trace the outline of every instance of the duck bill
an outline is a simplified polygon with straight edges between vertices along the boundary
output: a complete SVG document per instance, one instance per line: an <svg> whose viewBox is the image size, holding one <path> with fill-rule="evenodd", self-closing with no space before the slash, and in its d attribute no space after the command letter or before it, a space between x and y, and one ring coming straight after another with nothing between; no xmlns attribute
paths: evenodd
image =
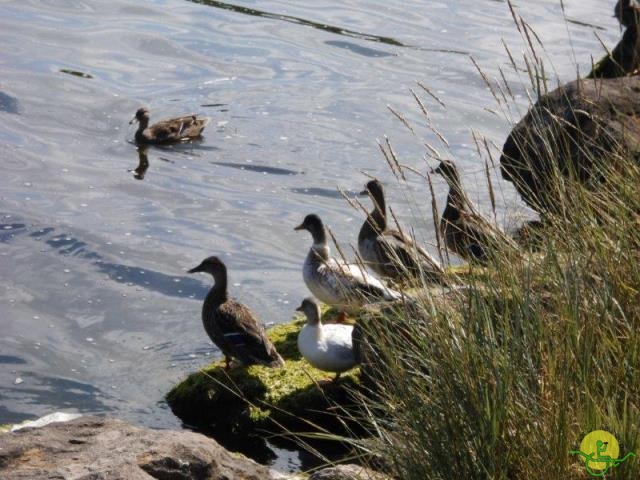
<svg viewBox="0 0 640 480"><path fill-rule="evenodd" d="M357 194L361 197L368 196L369 192L366 188L365 190L363 190Z"/></svg>
<svg viewBox="0 0 640 480"><path fill-rule="evenodd" d="M302 312L303 312L303 308L301 304L300 306L295 309L295 311Z"/></svg>
<svg viewBox="0 0 640 480"><path fill-rule="evenodd" d="M194 273L201 272L203 271L202 264L199 265L187 271L187 273Z"/></svg>
<svg viewBox="0 0 640 480"><path fill-rule="evenodd" d="M304 230L305 228L304 224L301 224L295 227L294 228L295 232L296 231Z"/></svg>
<svg viewBox="0 0 640 480"><path fill-rule="evenodd" d="M137 119L135 115L130 121L129 123L130 125L137 121Z"/></svg>

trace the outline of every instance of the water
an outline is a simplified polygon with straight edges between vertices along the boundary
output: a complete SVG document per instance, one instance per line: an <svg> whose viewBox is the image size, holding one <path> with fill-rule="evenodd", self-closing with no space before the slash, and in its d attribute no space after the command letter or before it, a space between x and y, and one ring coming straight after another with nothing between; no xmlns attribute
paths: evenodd
<svg viewBox="0 0 640 480"><path fill-rule="evenodd" d="M482 164L473 147L472 129L501 146L509 130L509 122L494 113L495 103L468 56L472 55L491 79L503 68L521 102L512 114L517 120L526 106L525 72L513 73L501 42L505 41L519 60L523 46L504 2L488 0L382 2L378 0L321 1L308 5L271 0L228 3L213 1L32 1L1 2L0 166L0 423L14 422L59 410L112 414L154 427L180 427L161 399L173 384L217 355L200 324L200 307L210 279L184 273L208 255L218 254L229 264L233 294L251 306L267 322L285 322L306 292L299 272L311 238L292 229L308 212L320 213L349 252L363 218L337 194L337 186L351 195L361 189L369 173L387 182L389 201L403 223L412 225L423 242L434 243L425 183L415 174L403 190L394 183L375 141L389 135L402 162L426 173L424 141L458 161L470 192L485 212L489 211ZM566 0L566 23L557 0L544 0L519 4L518 9L545 42L545 52L563 82L574 78L576 60L583 73L603 53L594 31L611 47L621 33L610 13L614 2ZM198 111L214 119L200 142L169 148L150 148L144 161L131 143L134 131L127 122L141 105L150 107L153 119ZM501 220L512 223L518 202L511 187L495 178ZM430 110L432 122L451 144L449 152L425 126L408 89L413 87ZM387 108L387 104L417 126L412 136ZM446 109L415 85L419 79L446 104ZM445 186L436 178L438 201L443 202ZM296 468L296 460L287 459L286 468Z"/></svg>

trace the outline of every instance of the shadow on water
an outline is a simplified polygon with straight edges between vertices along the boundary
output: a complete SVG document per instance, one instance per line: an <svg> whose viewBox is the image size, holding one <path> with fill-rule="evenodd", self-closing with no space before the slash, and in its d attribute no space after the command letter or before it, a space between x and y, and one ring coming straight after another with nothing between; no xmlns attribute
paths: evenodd
<svg viewBox="0 0 640 480"><path fill-rule="evenodd" d="M364 47L354 43L345 41L325 41L324 43L330 46L351 51L352 52L363 56L370 57L381 57L396 56L396 54L387 52L380 50Z"/></svg>
<svg viewBox="0 0 640 480"><path fill-rule="evenodd" d="M305 173L289 169L274 167L263 165L257 165L244 163L222 162L210 162L213 164L257 173L279 175L298 175Z"/></svg>
<svg viewBox="0 0 640 480"><path fill-rule="evenodd" d="M0 110L9 113L16 114L20 114L20 105L17 99L5 93L0 91Z"/></svg>
<svg viewBox="0 0 640 480"><path fill-rule="evenodd" d="M0 364L10 364L14 365L21 364L26 364L27 362L23 359L22 358L10 355L0 355Z"/></svg>
<svg viewBox="0 0 640 480"><path fill-rule="evenodd" d="M315 187L294 187L289 190L293 193L320 197L338 199L344 198L338 189L334 189ZM357 196L359 192L348 190L343 190L343 192L349 196Z"/></svg>
<svg viewBox="0 0 640 480"><path fill-rule="evenodd" d="M174 276L138 267L101 261L93 263L98 267L99 271L108 275L110 279L118 283L140 286L148 290L160 293L166 296L183 298L204 299L210 287L198 281L188 277Z"/></svg>
<svg viewBox="0 0 640 480"><path fill-rule="evenodd" d="M82 413L95 412L108 412L114 409L105 404L105 400L113 400L114 397L92 385L60 377L43 376L33 372L24 372L21 376L25 382L16 387L0 387L0 417L4 423L16 423L35 416L12 411L11 407L12 403L19 404L22 408L26 404L37 406L44 405L56 405L62 408L72 408Z"/></svg>
<svg viewBox="0 0 640 480"><path fill-rule="evenodd" d="M80 240L69 234L54 234L55 230L51 226L29 233L29 237L42 241L58 253L62 255L89 260L98 271L107 275L109 279L118 283L141 287L170 297L189 298L203 300L209 290L209 286L190 277L171 275L135 266L122 264L106 261L102 255L89 249L87 243ZM24 223L13 223L11 224L0 224L0 241L7 243L19 235L28 233ZM11 225L11 230L5 228Z"/></svg>
<svg viewBox="0 0 640 480"><path fill-rule="evenodd" d="M75 76L82 78L91 79L95 78L90 74L75 70L63 68L59 70L59 72Z"/></svg>
<svg viewBox="0 0 640 480"><path fill-rule="evenodd" d="M282 14L273 13L242 6L232 4L215 0L187 0L193 3L210 6L216 8L233 11L238 13L270 19L282 21L310 27L340 35L347 36L364 40L402 47L411 47L407 45L391 37L379 36L360 32L309 20L298 17Z"/></svg>

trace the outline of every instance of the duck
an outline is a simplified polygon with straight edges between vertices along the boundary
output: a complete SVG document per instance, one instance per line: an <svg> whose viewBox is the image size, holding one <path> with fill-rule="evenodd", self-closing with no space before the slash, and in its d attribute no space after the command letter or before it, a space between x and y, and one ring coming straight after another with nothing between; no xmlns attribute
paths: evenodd
<svg viewBox="0 0 640 480"><path fill-rule="evenodd" d="M303 222L295 228L296 231L307 230L313 236L313 243L303 264L303 275L304 281L311 293L323 303L342 309L341 316L342 321L346 316L345 311L356 311L367 303L379 301L396 301L402 299L401 293L388 288L376 277L367 272L362 265L340 262L332 257L327 240L327 235L323 222L317 214L310 214L305 217Z"/></svg>
<svg viewBox="0 0 640 480"><path fill-rule="evenodd" d="M635 0L618 0L614 8L614 15L618 20L622 27L626 28L622 38L612 51L595 64L593 69L586 78L614 78L638 74L640 70L640 37L639 33L640 15L640 7Z"/></svg>
<svg viewBox="0 0 640 480"><path fill-rule="evenodd" d="M130 125L136 121L140 124L135 134L135 140L138 145L175 143L196 138L200 136L205 127L210 121L210 117L198 117L196 114L164 120L149 126L150 114L148 108L142 107L137 110L135 115L129 123Z"/></svg>
<svg viewBox="0 0 640 480"><path fill-rule="evenodd" d="M284 366L284 361L266 335L264 327L248 307L229 297L227 289L227 270L225 265L217 256L210 256L202 261L199 265L191 269L187 273L205 272L213 276L214 284L205 298L202 309L202 319L206 333L214 343L222 352L225 358L225 369L229 369L232 359L236 359L246 366L257 364L275 368Z"/></svg>
<svg viewBox="0 0 640 480"><path fill-rule="evenodd" d="M451 160L443 160L432 172L443 176L449 187L449 191L446 206L439 223L439 228L445 244L448 249L468 261L477 261L483 263L487 262L491 253L504 248L512 250L518 249L515 241L508 236L476 211L472 203L463 190L457 166Z"/></svg>
<svg viewBox="0 0 640 480"><path fill-rule="evenodd" d="M364 262L378 275L396 280L409 276L413 278L423 278L429 282L444 282L445 272L439 262L409 237L399 231L388 227L384 189L380 181L375 179L368 182L360 195L369 195L373 203L373 209L368 215L360 230L358 237L358 250Z"/></svg>
<svg viewBox="0 0 640 480"><path fill-rule="evenodd" d="M337 373L333 380L337 381L341 374L357 365L352 342L353 326L344 324L322 324L320 306L312 296L304 299L296 311L303 312L306 317L306 323L299 332L297 339L297 343L300 354L314 367L323 371Z"/></svg>

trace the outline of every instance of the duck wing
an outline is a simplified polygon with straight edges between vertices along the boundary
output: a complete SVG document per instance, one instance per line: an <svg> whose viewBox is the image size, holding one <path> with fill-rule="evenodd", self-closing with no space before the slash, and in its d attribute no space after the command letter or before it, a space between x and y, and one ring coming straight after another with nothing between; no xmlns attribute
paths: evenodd
<svg viewBox="0 0 640 480"><path fill-rule="evenodd" d="M149 136L157 142L168 142L179 141L183 139L197 137L201 133L205 126L209 123L210 119L206 117L200 119L195 115L188 115L190 116L179 117L159 122L149 127Z"/></svg>
<svg viewBox="0 0 640 480"><path fill-rule="evenodd" d="M469 238L467 248L471 256L478 259L485 259L488 251L505 248L514 250L518 248L515 241L481 215L475 212L461 212L461 217L458 223L465 234Z"/></svg>
<svg viewBox="0 0 640 480"><path fill-rule="evenodd" d="M330 287L337 291L343 291L347 296L359 295L375 301L386 300L396 300L402 298L401 294L384 286L378 278L370 274L361 265L341 263L332 258L322 266L325 278Z"/></svg>
<svg viewBox="0 0 640 480"><path fill-rule="evenodd" d="M395 263L399 263L413 274L417 274L421 271L427 275L442 278L444 271L440 264L425 249L418 245L409 237L396 230L387 230L379 236L379 240L376 244L377 249L386 250L386 252L380 252L379 258L386 258Z"/></svg>
<svg viewBox="0 0 640 480"><path fill-rule="evenodd" d="M273 366L281 366L284 362L266 335L265 329L248 307L234 300L229 300L219 306L216 313L216 323L227 349L231 355L248 365L255 364L261 364Z"/></svg>

